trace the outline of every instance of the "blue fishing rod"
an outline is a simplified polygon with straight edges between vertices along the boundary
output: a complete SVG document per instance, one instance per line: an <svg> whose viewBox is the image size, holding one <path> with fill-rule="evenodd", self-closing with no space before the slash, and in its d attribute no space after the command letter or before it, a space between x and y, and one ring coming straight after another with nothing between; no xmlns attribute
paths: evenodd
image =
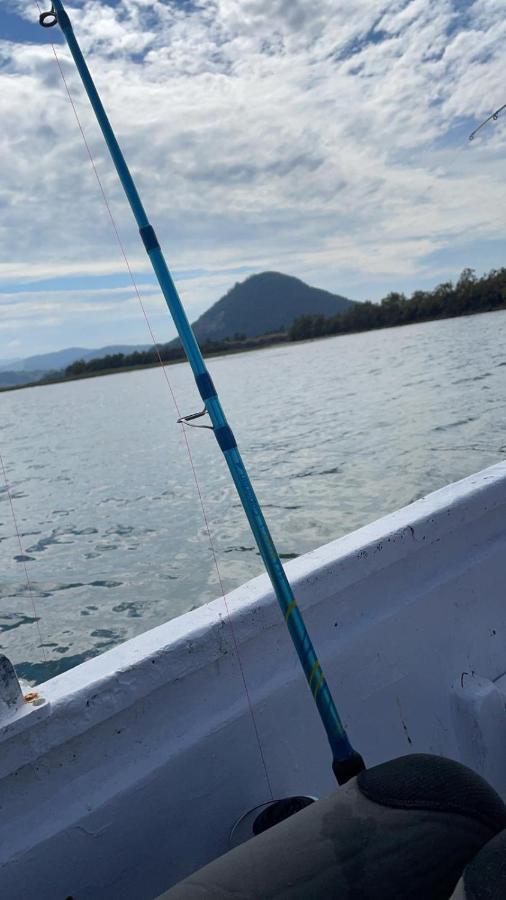
<svg viewBox="0 0 506 900"><path fill-rule="evenodd" d="M61 0L53 0L51 11L40 14L39 23L45 27L60 26L101 129L120 180L138 226L141 237L182 343L217 441L226 461L254 536L324 726L331 747L333 759L332 768L339 784L344 784L365 767L362 757L352 747L337 711L322 669L296 602L237 446L235 438L226 418L200 349L181 302L154 230L147 217L145 210L74 33L70 20Z"/></svg>

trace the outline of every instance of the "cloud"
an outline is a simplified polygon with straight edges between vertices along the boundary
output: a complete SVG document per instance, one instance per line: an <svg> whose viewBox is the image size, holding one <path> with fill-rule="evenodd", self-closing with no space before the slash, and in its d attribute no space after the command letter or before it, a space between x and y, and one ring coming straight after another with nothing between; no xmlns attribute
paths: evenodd
<svg viewBox="0 0 506 900"><path fill-rule="evenodd" d="M183 295L197 314L231 284L230 270L279 269L302 277L315 273L318 285L356 296L364 282L395 287L404 279L428 278L431 254L468 247L474 235L479 242L496 241L504 232L505 191L502 160L506 143L506 122L493 123L469 149L465 140L474 123L505 101L502 60L506 28L500 0L479 0L465 5L447 0L401 2L313 0L213 0L179 3L156 0L121 0L113 5L93 0L68 7L75 30L173 270L205 270L206 275L184 282ZM10 122L0 141L3 178L0 190L0 280L29 281L49 274L64 279L74 273L119 273L125 271L91 167L54 59L48 46L0 41L0 102L3 122ZM149 268L102 140L67 50L61 47L58 54L128 254L136 271L146 273ZM60 315L70 325L82 298ZM20 14L32 15L29 5L18 3ZM480 257L464 261L480 268Z"/></svg>

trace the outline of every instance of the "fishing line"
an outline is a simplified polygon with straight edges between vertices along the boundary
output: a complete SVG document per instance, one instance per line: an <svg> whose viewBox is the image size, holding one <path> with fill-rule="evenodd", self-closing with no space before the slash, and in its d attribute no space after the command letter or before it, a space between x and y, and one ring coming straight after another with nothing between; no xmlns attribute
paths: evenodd
<svg viewBox="0 0 506 900"><path fill-rule="evenodd" d="M177 414L193 476L207 536L226 612L227 623L229 627L247 702L269 794L271 800L275 799L270 779L245 673L240 656L239 646L230 611L218 562L218 558L212 536L203 496L185 427L185 417L182 416L176 396L164 365L158 343L155 338L153 330L123 243L92 153L61 65L55 45L51 42L51 48L76 120L114 232L116 239L154 347L162 373L170 393ZM40 12L38 1L36 4Z"/></svg>
<svg viewBox="0 0 506 900"><path fill-rule="evenodd" d="M12 518L20 552L20 560L22 563L29 594L31 599L35 623L38 632L40 645L42 652L44 663L47 663L47 659L40 626L40 618L37 613L35 595L29 576L26 564L26 556L22 544L20 531L18 525L9 483L8 483L6 471L2 455L0 450L0 465L2 470L6 491L10 506Z"/></svg>
<svg viewBox="0 0 506 900"><path fill-rule="evenodd" d="M446 164L446 169L441 178L446 181L448 175L457 159L466 149L469 149L469 145L475 138L478 133L489 123L493 121L497 121L499 117L506 109L506 104L503 104L491 114L482 121L467 137L462 139L454 154ZM438 184L438 176L429 172L430 184L410 203L415 204L420 203L426 196L431 189ZM404 229L414 223L418 217L415 213L412 217L407 219L403 224ZM388 225L384 232L389 233Z"/></svg>
<svg viewBox="0 0 506 900"><path fill-rule="evenodd" d="M429 172L429 183L422 192L409 202L412 207L420 203L434 187L438 185L439 179L436 174ZM382 233L386 234L390 233L398 229L401 223L404 230L414 224L419 218L420 211L416 211L409 217L402 222L394 222L389 227L388 224ZM456 150L454 154L446 164L446 170L441 177L446 180L451 169L457 159L464 151L468 147L468 142L464 140ZM411 237L407 236L407 240L417 240L416 236ZM395 217L399 219L399 214Z"/></svg>
<svg viewBox="0 0 506 900"><path fill-rule="evenodd" d="M428 174L430 181L424 190L409 202L412 207L418 206L432 189L437 188L440 180L446 182L456 161L464 151L471 149L469 145L480 131L489 123L498 119L500 114L506 110L506 104L503 104L477 126L467 137L463 137L454 153L445 165L445 170L440 177L429 170ZM404 232L417 223L424 210L415 210L408 218L401 221L402 213L395 215L393 223L385 226L382 233L387 236L395 233L401 227ZM425 228L420 235L420 230L413 234L404 236L407 242L415 242L424 238L431 239L432 231L429 226ZM404 238L401 234L397 239L402 244ZM432 203L431 208L437 211L436 203ZM451 230L451 223L446 230ZM437 248L433 247L431 253Z"/></svg>

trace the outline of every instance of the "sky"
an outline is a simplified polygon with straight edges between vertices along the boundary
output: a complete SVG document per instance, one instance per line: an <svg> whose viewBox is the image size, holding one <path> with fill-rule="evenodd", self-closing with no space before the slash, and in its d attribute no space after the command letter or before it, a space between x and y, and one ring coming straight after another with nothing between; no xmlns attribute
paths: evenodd
<svg viewBox="0 0 506 900"><path fill-rule="evenodd" d="M480 273L504 265L506 226L506 114L488 126L470 143L467 136L480 121L506 102L504 77L505 17L501 0L206 0L76 0L65 6L161 244L191 321L235 284L254 272L277 270L356 300L378 300L392 290L409 292L456 278L465 266ZM95 120L59 28L40 29L35 1L11 0L0 13L0 360L73 346L96 347L117 343L149 343L149 334L50 44L52 40L157 341L169 341L175 332Z"/></svg>

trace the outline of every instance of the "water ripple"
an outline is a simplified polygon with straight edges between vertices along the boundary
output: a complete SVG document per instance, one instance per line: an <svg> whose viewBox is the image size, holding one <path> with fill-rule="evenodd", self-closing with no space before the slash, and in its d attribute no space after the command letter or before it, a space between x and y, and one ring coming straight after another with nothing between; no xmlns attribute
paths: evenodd
<svg viewBox="0 0 506 900"><path fill-rule="evenodd" d="M168 394L159 370L137 372L2 394L2 449L23 546L21 553L11 518L6 485L0 486L0 547L3 554L0 582L2 650L16 663L19 673L32 684L58 674L132 636L214 598L221 592L195 485L177 423L165 414ZM348 336L211 360L210 366L282 559L289 560L457 479L504 458L506 441L502 427L506 378L502 333L506 312L502 312ZM221 456L210 434L189 430L188 437L226 592L261 572L263 566ZM194 384L187 364L170 367L170 380L181 403L193 403Z"/></svg>

